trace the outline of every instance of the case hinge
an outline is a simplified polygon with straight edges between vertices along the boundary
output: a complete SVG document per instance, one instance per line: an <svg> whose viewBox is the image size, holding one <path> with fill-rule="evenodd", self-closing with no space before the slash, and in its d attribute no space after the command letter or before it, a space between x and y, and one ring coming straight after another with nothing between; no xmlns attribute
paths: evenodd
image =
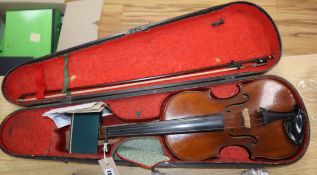
<svg viewBox="0 0 317 175"><path fill-rule="evenodd" d="M128 34L130 34L138 32L143 31L148 29L149 24L147 24L145 25L139 26L128 30Z"/></svg>

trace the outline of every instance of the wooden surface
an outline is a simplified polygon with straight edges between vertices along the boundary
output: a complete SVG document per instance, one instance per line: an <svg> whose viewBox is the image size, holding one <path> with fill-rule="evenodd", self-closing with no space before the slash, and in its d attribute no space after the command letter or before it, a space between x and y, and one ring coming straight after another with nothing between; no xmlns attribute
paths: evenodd
<svg viewBox="0 0 317 175"><path fill-rule="evenodd" d="M272 16L275 21L276 21L282 37L284 48L284 55L298 55L294 56L283 57L281 61L269 74L278 75L287 79L296 87L300 90L301 95L306 99L305 102L310 117L311 131L311 140L309 148L304 157L299 161L291 165L272 168L264 168L272 175L295 175L299 174L306 175L315 175L317 171L317 83L313 88L300 89L297 84L303 84L300 80L313 81L317 81L317 54L313 55L299 55L300 54L310 54L317 53L317 0L294 0L290 1L286 0L273 0L261 1L253 1L266 9ZM184 14L201 9L231 1L219 0L215 1L207 0L169 0L105 0L103 11L103 15L99 24L100 28L99 33L100 37L123 31L136 26L158 21ZM15 158L7 155L0 151L0 175L29 175L34 174L57 175L101 175L102 173L98 165L92 165L73 163L67 163L51 161L44 161ZM173 168L169 169L158 169L168 175L175 175L179 174L186 175L206 175L212 174L216 175L239 174L244 169L190 169ZM0 95L0 122L6 116L19 108L9 103ZM124 167L119 167L120 171L122 175L150 175L151 171L140 168ZM3 77L0 77L1 82Z"/></svg>

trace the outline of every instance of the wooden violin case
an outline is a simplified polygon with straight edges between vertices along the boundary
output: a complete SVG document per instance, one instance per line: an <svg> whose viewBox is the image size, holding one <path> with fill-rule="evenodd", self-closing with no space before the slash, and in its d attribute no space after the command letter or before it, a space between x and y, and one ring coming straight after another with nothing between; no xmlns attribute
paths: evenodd
<svg viewBox="0 0 317 175"><path fill-rule="evenodd" d="M263 75L279 62L282 52L281 39L275 24L269 15L260 7L254 4L246 2L235 2L206 9L153 24L137 27L121 33L52 54L14 68L6 76L2 85L2 93L8 101L14 104L25 107L10 114L2 123L0 129L0 147L6 153L13 156L25 158L44 159L70 161L95 162L103 157L102 145L98 149L98 154L70 154L65 149L65 134L69 127L57 129L53 121L41 115L45 112L55 108L95 101L102 101L109 105L114 115L102 118L102 125L107 126L131 123L150 122L161 118L167 101L176 94L188 91L210 91L213 97L224 100L232 98L238 93L240 84L258 81L274 81L286 87L302 111L304 126L302 140L296 152L287 158L279 159L251 158L246 148L232 144L221 149L217 157L194 161L181 160L171 153L162 136L150 136L160 140L161 146L169 161L157 164L156 166L187 167L204 167L224 165L230 165L235 167L243 165L251 166L256 165L281 165L294 162L301 158L305 152L309 142L309 122L303 101L296 90L287 80L274 76ZM271 58L262 65L254 66L256 60L246 66L240 64L250 59L263 57ZM110 145L110 150L131 137L123 137ZM117 160L117 164L134 164L126 159ZM264 88L262 95L270 95L270 90L273 86ZM214 71L202 71L207 67L215 67ZM221 68L216 65L228 65ZM268 133L276 131L269 129ZM178 72L184 73L179 77ZM279 140L272 140L278 144ZM113 153L109 152L107 156Z"/></svg>

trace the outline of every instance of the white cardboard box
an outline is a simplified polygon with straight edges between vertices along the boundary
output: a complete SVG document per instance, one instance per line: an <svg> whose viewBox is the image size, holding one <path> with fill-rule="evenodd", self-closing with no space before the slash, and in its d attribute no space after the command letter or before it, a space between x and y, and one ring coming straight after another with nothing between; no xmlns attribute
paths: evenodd
<svg viewBox="0 0 317 175"><path fill-rule="evenodd" d="M67 4L65 15L63 19L63 25L61 31L60 37L57 50L62 50L81 44L98 39L98 28L97 24L101 17L103 4L103 0L79 0L77 1L72 1Z"/></svg>
<svg viewBox="0 0 317 175"><path fill-rule="evenodd" d="M1 36L1 20L2 22L1 16L4 17L6 11L11 10L26 10L39 9L52 8L57 9L64 13L63 23L59 40L58 45L58 51L66 49L75 46L98 39L98 28L97 23L101 17L103 2L103 0L75 0L65 3L64 0L0 0L0 38Z"/></svg>

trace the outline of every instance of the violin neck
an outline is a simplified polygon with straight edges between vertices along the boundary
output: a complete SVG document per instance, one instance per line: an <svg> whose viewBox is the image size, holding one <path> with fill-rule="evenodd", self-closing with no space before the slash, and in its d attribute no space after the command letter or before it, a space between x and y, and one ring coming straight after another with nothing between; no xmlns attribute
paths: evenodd
<svg viewBox="0 0 317 175"><path fill-rule="evenodd" d="M171 120L159 121L128 125L116 126L106 128L105 134L107 138L112 138L130 136L144 136L163 135L182 134L189 133L202 132L222 130L224 129L224 116L221 114L211 114L213 115L208 115L191 117Z"/></svg>

